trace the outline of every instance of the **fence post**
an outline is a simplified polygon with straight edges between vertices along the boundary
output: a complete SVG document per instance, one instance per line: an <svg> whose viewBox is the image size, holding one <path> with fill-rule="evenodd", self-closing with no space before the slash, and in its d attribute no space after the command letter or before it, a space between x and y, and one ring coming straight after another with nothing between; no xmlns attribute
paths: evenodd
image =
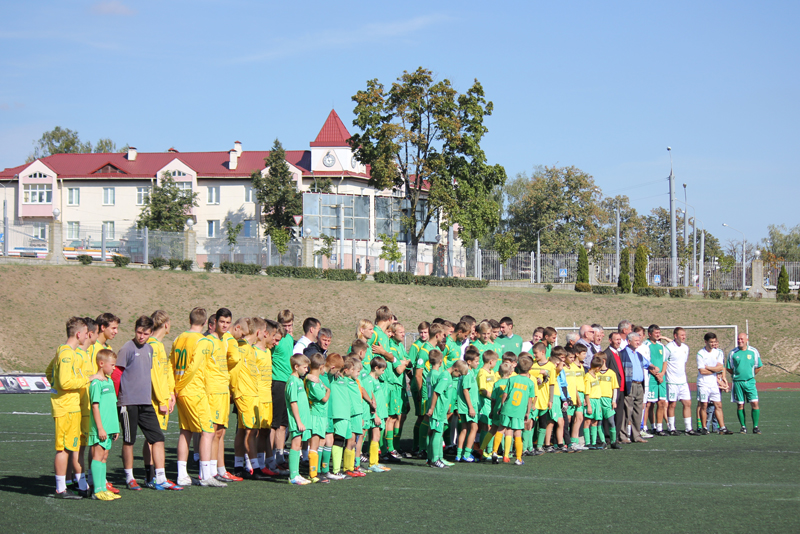
<svg viewBox="0 0 800 534"><path fill-rule="evenodd" d="M352 248L351 259L352 269L356 272L357 272L356 267L356 241L355 236L353 236L352 243Z"/></svg>
<svg viewBox="0 0 800 534"><path fill-rule="evenodd" d="M101 261L106 262L106 239L107 229L104 223L101 228Z"/></svg>
<svg viewBox="0 0 800 534"><path fill-rule="evenodd" d="M482 279L482 250L479 248L477 248L477 255L478 275L478 279ZM477 244L477 239L476 242Z"/></svg>
<svg viewBox="0 0 800 534"><path fill-rule="evenodd" d="M272 242L272 238L270 233L267 236L267 242L266 246L267 250L267 266L269 267L273 264L271 264Z"/></svg>
<svg viewBox="0 0 800 534"><path fill-rule="evenodd" d="M3 256L6 257L8 256L8 240L9 224L7 212L7 203L4 199L3 206L3 242L2 246L3 250Z"/></svg>
<svg viewBox="0 0 800 534"><path fill-rule="evenodd" d="M196 242L196 233L189 227L184 234L184 260L190 260L194 263L196 263L196 253L197 249Z"/></svg>
<svg viewBox="0 0 800 534"><path fill-rule="evenodd" d="M447 261L447 272L449 277L453 277L453 248L454 232L452 224L448 230L448 245L447 252L448 256Z"/></svg>
<svg viewBox="0 0 800 534"><path fill-rule="evenodd" d="M146 265L149 263L149 230L145 225L143 233L143 246L144 250L143 259L143 264Z"/></svg>
<svg viewBox="0 0 800 534"><path fill-rule="evenodd" d="M531 251L530 256L531 261L530 264L530 279L531 283L534 283L534 267L535 253Z"/></svg>

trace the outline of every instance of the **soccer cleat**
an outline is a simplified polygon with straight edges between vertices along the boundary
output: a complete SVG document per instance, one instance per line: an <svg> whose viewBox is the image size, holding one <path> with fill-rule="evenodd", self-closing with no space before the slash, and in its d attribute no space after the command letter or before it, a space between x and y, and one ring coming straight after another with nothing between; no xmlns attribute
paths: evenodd
<svg viewBox="0 0 800 534"><path fill-rule="evenodd" d="M450 466L446 464L440 459L441 460L438 460L432 464L432 467L439 468L449 468Z"/></svg>
<svg viewBox="0 0 800 534"><path fill-rule="evenodd" d="M108 491L102 491L95 493L90 497L94 500L112 501L118 498L112 493Z"/></svg>
<svg viewBox="0 0 800 534"><path fill-rule="evenodd" d="M106 490L114 494L119 494L119 490L113 486L110 482L106 482Z"/></svg>
<svg viewBox="0 0 800 534"><path fill-rule="evenodd" d="M525 450L522 455L524 456L522 457L529 456L533 456L533 451L531 450Z"/></svg>
<svg viewBox="0 0 800 534"><path fill-rule="evenodd" d="M345 479L345 475L334 473L328 473L327 475L327 479L334 481L344 480Z"/></svg>
<svg viewBox="0 0 800 534"><path fill-rule="evenodd" d="M665 437L669 435L668 433L662 430L655 432L655 435L661 437Z"/></svg>
<svg viewBox="0 0 800 534"><path fill-rule="evenodd" d="M381 473L385 471L384 469L379 466L379 464L375 464L375 465L369 467L368 470L375 473Z"/></svg>
<svg viewBox="0 0 800 534"><path fill-rule="evenodd" d="M312 484L321 483L330 483L330 479L329 481L327 477L314 477L310 479Z"/></svg>
<svg viewBox="0 0 800 534"><path fill-rule="evenodd" d="M564 444L563 444L558 447L556 452L566 453L573 452Z"/></svg>
<svg viewBox="0 0 800 534"><path fill-rule="evenodd" d="M474 463L477 461L475 457L470 454L469 455L465 455L463 458L463 462L470 463Z"/></svg>
<svg viewBox="0 0 800 534"><path fill-rule="evenodd" d="M642 438L647 439L653 438L655 436L644 429L640 434Z"/></svg>
<svg viewBox="0 0 800 534"><path fill-rule="evenodd" d="M360 463L364 463L368 464L369 463L369 459L367 456L363 455L360 458Z"/></svg>
<svg viewBox="0 0 800 534"><path fill-rule="evenodd" d="M183 490L183 486L176 485L168 480L163 483L157 483L155 479L151 480L152 489L161 491L168 490L179 491Z"/></svg>
<svg viewBox="0 0 800 534"><path fill-rule="evenodd" d="M725 427L723 427L717 432L721 435L732 435L733 433Z"/></svg>
<svg viewBox="0 0 800 534"><path fill-rule="evenodd" d="M141 491L142 489L141 487L135 479L132 479L132 480L126 483L128 489L130 490L137 491Z"/></svg>
<svg viewBox="0 0 800 534"><path fill-rule="evenodd" d="M551 445L547 446L545 446L544 451L547 453L553 453L558 452L556 448Z"/></svg>
<svg viewBox="0 0 800 534"><path fill-rule="evenodd" d="M568 452L572 453L576 452L580 452L580 445L576 443L571 443L573 444L570 444Z"/></svg>
<svg viewBox="0 0 800 534"><path fill-rule="evenodd" d="M517 466L521 466L525 464L525 463L522 459L518 459L513 463Z"/></svg>
<svg viewBox="0 0 800 534"><path fill-rule="evenodd" d="M200 485L204 487L227 487L227 484L224 482L222 482L213 477L211 477L200 481Z"/></svg>
<svg viewBox="0 0 800 534"><path fill-rule="evenodd" d="M391 468L385 466L385 465L378 463L380 464L375 464L379 467L384 471L391 471Z"/></svg>
<svg viewBox="0 0 800 534"><path fill-rule="evenodd" d="M542 455L545 453L544 449L540 447L536 447L533 452L533 456L537 456Z"/></svg>
<svg viewBox="0 0 800 534"><path fill-rule="evenodd" d="M499 458L496 454L492 454L491 461L493 462L491 463L495 465L499 464Z"/></svg>
<svg viewBox="0 0 800 534"><path fill-rule="evenodd" d="M504 456L503 459L503 463L511 463L510 458L506 456Z"/></svg>
<svg viewBox="0 0 800 534"><path fill-rule="evenodd" d="M85 490L81 490L80 489L76 490L76 493L83 498L89 498L91 497L93 493L89 489Z"/></svg>
<svg viewBox="0 0 800 534"><path fill-rule="evenodd" d="M612 442L611 447L613 449L618 450L622 449L622 446L620 442L616 441L614 442Z"/></svg>
<svg viewBox="0 0 800 534"><path fill-rule="evenodd" d="M699 430L699 434L703 435L707 435L710 433L708 429L706 428L702 428Z"/></svg>
<svg viewBox="0 0 800 534"><path fill-rule="evenodd" d="M361 476L366 475L367 471L359 466L356 466L354 470L354 471L362 474L363 475Z"/></svg>
<svg viewBox="0 0 800 534"><path fill-rule="evenodd" d="M58 499L75 500L79 500L83 498L76 494L69 489L65 489L64 491L60 492L56 492L53 496Z"/></svg>
<svg viewBox="0 0 800 534"><path fill-rule="evenodd" d="M747 430L746 427L742 427L740 431L740 434L747 434Z"/></svg>
<svg viewBox="0 0 800 534"><path fill-rule="evenodd" d="M307 485L312 483L311 481L305 478L300 475L297 475L297 476L289 480L289 483L293 485Z"/></svg>
<svg viewBox="0 0 800 534"><path fill-rule="evenodd" d="M685 431L685 434L691 436L696 436L701 435L701 434L693 430L689 430Z"/></svg>
<svg viewBox="0 0 800 534"><path fill-rule="evenodd" d="M221 475L218 474L215 478L223 482L239 481L243 481L243 477L239 477L226 471L225 474Z"/></svg>
<svg viewBox="0 0 800 534"><path fill-rule="evenodd" d="M675 430L671 430L670 432L669 430L669 435L672 436L680 436L683 434L679 431Z"/></svg>
<svg viewBox="0 0 800 534"><path fill-rule="evenodd" d="M761 432L757 426L756 425L753 429L753 434L761 434Z"/></svg>
<svg viewBox="0 0 800 534"><path fill-rule="evenodd" d="M352 478L358 478L366 476L363 472L359 472L354 470L352 471L346 471L344 474Z"/></svg>
<svg viewBox="0 0 800 534"><path fill-rule="evenodd" d="M259 469L260 473L269 477L281 476L279 472L277 472L273 471L267 467L266 467Z"/></svg>
<svg viewBox="0 0 800 534"><path fill-rule="evenodd" d="M143 486L148 489L155 489L155 484L154 482L153 480L145 480Z"/></svg>
<svg viewBox="0 0 800 534"><path fill-rule="evenodd" d="M403 457L400 453L395 450L389 452L388 456L389 460L387 461L400 461L404 458Z"/></svg>

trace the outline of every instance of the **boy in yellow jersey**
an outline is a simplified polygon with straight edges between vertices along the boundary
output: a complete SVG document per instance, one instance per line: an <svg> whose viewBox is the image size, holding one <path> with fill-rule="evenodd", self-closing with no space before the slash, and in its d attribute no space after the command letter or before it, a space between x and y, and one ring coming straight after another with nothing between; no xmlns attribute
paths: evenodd
<svg viewBox="0 0 800 534"><path fill-rule="evenodd" d="M260 479L264 477L256 470L245 469L245 455L254 460L251 464L257 465L257 434L259 426L258 409L259 400L258 393L258 384L260 377L254 349L251 343L255 341L257 334L253 321L249 318L239 318L230 330L231 334L236 341L239 353L236 371L237 378L233 383L233 394L237 417L237 430L234 442L235 463L234 468L234 475L240 478L247 478Z"/></svg>
<svg viewBox="0 0 800 534"><path fill-rule="evenodd" d="M619 383L616 373L608 370L606 359L602 358L602 367L597 376L600 382L601 394L601 420L605 420L609 424L610 432L611 448L619 448L616 442L617 435L615 421L615 412L617 405L617 398L619 387ZM607 448L602 431L598 435L604 443L603 448Z"/></svg>
<svg viewBox="0 0 800 534"><path fill-rule="evenodd" d="M585 413L586 417L584 421L583 433L586 447L591 450L603 449L604 447L598 445L597 441L598 437L599 423L602 418L601 393L600 381L597 375L605 362L601 356L596 356L592 359L589 371L584 375L584 385L585 395L584 399Z"/></svg>
<svg viewBox="0 0 800 534"><path fill-rule="evenodd" d="M166 431L168 425L169 415L174 409L175 404L174 383L174 375L163 342L164 337L170 333L170 322L168 314L162 310L158 310L149 317L153 320L153 331L147 342L153 350L151 375L152 391L152 402L161 430ZM146 474L146 486L158 489L160 485L165 489L180 489L176 485L167 479L164 472L156 473L151 464L152 446L145 441L142 452ZM166 482L161 484L156 482L163 477Z"/></svg>
<svg viewBox="0 0 800 534"><path fill-rule="evenodd" d="M493 448L493 463L497 463L497 452L501 440L503 440L504 454L503 461L508 464L511 445L512 434L516 456L515 465L520 466L525 464L522 459L523 449L522 431L524 427L524 423L529 417L535 399L536 391L535 384L530 378L528 373L533 363L533 359L526 355L520 355L518 363L519 375L510 378L500 400L500 413L502 417L502 421L495 436L495 442Z"/></svg>
<svg viewBox="0 0 800 534"><path fill-rule="evenodd" d="M99 315L95 320L98 326L98 336L92 348L92 353L93 355L104 348L111 349L110 342L118 335L120 319L112 313L107 312Z"/></svg>
<svg viewBox="0 0 800 534"><path fill-rule="evenodd" d="M280 469L274 462L269 465L267 458L272 458L271 441L274 404L272 398L273 389L272 384L273 371L272 364L272 350L282 338L280 325L272 320L257 318L252 318L254 326L257 330L254 350L259 371L259 380L258 384L259 404L258 414L259 420L259 428L257 437L258 465L262 474L268 476L288 475L288 471Z"/></svg>
<svg viewBox="0 0 800 534"><path fill-rule="evenodd" d="M226 308L220 308L215 314L216 319L214 331L206 337L211 340L213 347L210 357L206 361L205 382L211 416L215 434L212 443L212 457L210 465L213 476L221 482L238 481L242 479L228 473L224 466L224 438L230 414L230 377L228 369L228 352L227 343L223 343L222 339L229 329L232 321L232 313Z"/></svg>
<svg viewBox="0 0 800 534"><path fill-rule="evenodd" d="M94 358L94 345L98 335L98 327L96 322L90 317L84 317L84 321L87 326L87 337L79 346L75 351L81 360L81 372L84 377L88 377L98 372L98 367ZM84 479L88 482L92 480L91 475L91 469L86 468L85 454L91 423L91 403L89 397L89 383L81 389L81 434L80 447L78 455L79 462L85 475Z"/></svg>
<svg viewBox="0 0 800 534"><path fill-rule="evenodd" d="M569 396L572 401L567 410L567 415L569 419L570 429L570 448L574 451L586 450L587 449L579 444L579 433L583 423L585 398L584 387L584 377L585 373L583 362L587 353L587 347L582 344L575 344L567 349L565 372Z"/></svg>
<svg viewBox="0 0 800 534"><path fill-rule="evenodd" d="M80 447L81 426L81 389L92 380L101 378L100 372L87 378L83 376L81 367L82 361L75 352L79 345L84 342L89 334L84 319L72 316L66 323L67 341L58 347L55 361L47 376L52 386L51 404L55 425L55 448L56 452L54 464L56 483L56 498L71 499L82 498L66 488L67 463L71 462L80 490L86 492L88 487L78 460L77 453Z"/></svg>
<svg viewBox="0 0 800 534"><path fill-rule="evenodd" d="M495 370L499 357L495 351L491 350L486 350L482 356L483 366L477 371L478 397L478 417L479 433L477 446L472 446L476 451L485 449L480 446L489 430L491 425L492 393L495 382L500 378L498 373ZM476 460L481 461L483 454L476 456Z"/></svg>
<svg viewBox="0 0 800 534"><path fill-rule="evenodd" d="M200 485L211 487L223 487L227 484L215 480L210 470L211 446L214 436L214 431L205 386L206 359L210 357L213 347L212 341L202 335L207 315L206 310L198 307L190 312L190 329L180 334L173 343L170 357L175 379L175 391L180 423L180 433L177 450L178 484L184 486L194 484L186 469L189 451L189 443L193 433L201 433L199 445L200 457Z"/></svg>
<svg viewBox="0 0 800 534"><path fill-rule="evenodd" d="M555 366L554 377L554 385L550 404L550 408L547 413L548 420L545 437L545 441L548 446L545 450L548 452L560 453L558 452L573 452L565 446L563 437L564 425L564 420L562 408L562 387L566 388L567 384L566 379L563 373L564 361L561 359L566 357L566 350L562 347L557 345L552 348L549 362ZM556 434L555 447L553 444L552 437L554 429Z"/></svg>
<svg viewBox="0 0 800 534"><path fill-rule="evenodd" d="M533 423L538 423L537 443L532 455L540 455L544 453L545 440L547 432L546 417L544 417L551 408L556 386L557 376L555 366L549 361L545 344L538 341L533 347L533 354L535 361L529 371L529 375L536 385L536 400L529 425L531 429L531 441L533 434Z"/></svg>

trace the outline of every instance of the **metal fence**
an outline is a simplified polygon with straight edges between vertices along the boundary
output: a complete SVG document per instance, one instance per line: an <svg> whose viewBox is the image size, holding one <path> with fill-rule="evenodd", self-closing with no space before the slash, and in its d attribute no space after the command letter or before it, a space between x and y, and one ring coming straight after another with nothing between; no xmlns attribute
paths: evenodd
<svg viewBox="0 0 800 534"><path fill-rule="evenodd" d="M800 286L800 262L790 262L779 262L772 264L764 264L764 279L763 283L766 288L771 289L776 289L778 279L782 265L786 269L789 281L790 289L798 289Z"/></svg>
<svg viewBox="0 0 800 534"><path fill-rule="evenodd" d="M130 258L133 263L148 263L154 258L173 259L184 260L186 253L186 234L182 232L167 232L131 227L120 239L120 247L115 251Z"/></svg>
<svg viewBox="0 0 800 534"><path fill-rule="evenodd" d="M3 237L6 241L9 256L26 257L30 258L45 257L49 251L49 236L50 228L47 223L25 223L9 219L9 223L7 228L3 228Z"/></svg>

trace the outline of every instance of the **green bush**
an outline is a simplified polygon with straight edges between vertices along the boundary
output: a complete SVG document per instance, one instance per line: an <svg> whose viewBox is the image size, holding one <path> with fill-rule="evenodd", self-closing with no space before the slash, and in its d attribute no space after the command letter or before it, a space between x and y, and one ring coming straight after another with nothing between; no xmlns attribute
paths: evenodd
<svg viewBox="0 0 800 534"><path fill-rule="evenodd" d="M635 293L639 296L646 297L655 297L659 298L665 296L667 292L666 288L656 287L651 287L642 287L637 289Z"/></svg>
<svg viewBox="0 0 800 534"><path fill-rule="evenodd" d="M112 255L112 260L116 267L125 268L131 261L132 260L128 257L119 255L114 255L113 257Z"/></svg>
<svg viewBox="0 0 800 534"><path fill-rule="evenodd" d="M355 271L346 269L326 269L323 274L326 280L343 281L357 281L357 274Z"/></svg>
<svg viewBox="0 0 800 534"><path fill-rule="evenodd" d="M553 284L548 283L544 285L544 288L547 292L551 292L553 288Z"/></svg>
<svg viewBox="0 0 800 534"><path fill-rule="evenodd" d="M210 272L213 270L214 266L213 262L204 262L203 267L203 268L206 272Z"/></svg>
<svg viewBox="0 0 800 534"><path fill-rule="evenodd" d="M727 292L718 290L709 290L707 291L703 291L703 297L705 298L718 300L723 298L727 298Z"/></svg>
<svg viewBox="0 0 800 534"><path fill-rule="evenodd" d="M797 297L793 294L791 293L781 294L783 293L780 293L776 294L776 301L779 302L785 303L786 302L794 302L798 299L800 299L800 297L795 298Z"/></svg>
<svg viewBox="0 0 800 534"><path fill-rule="evenodd" d="M689 292L687 289L683 288L671 288L669 291L669 296L675 298L684 298L689 296Z"/></svg>
<svg viewBox="0 0 800 534"><path fill-rule="evenodd" d="M220 272L227 274L238 274L257 275L261 273L261 265L257 264L250 264L231 262L220 262Z"/></svg>
<svg viewBox="0 0 800 534"><path fill-rule="evenodd" d="M578 292L591 292L592 290L592 286L588 283L583 283L579 282L575 284L575 291Z"/></svg>
<svg viewBox="0 0 800 534"><path fill-rule="evenodd" d="M270 266L265 268L265 273L270 276L279 277L283 277L305 279L324 279L324 271L318 268L306 267L278 266Z"/></svg>
<svg viewBox="0 0 800 534"><path fill-rule="evenodd" d="M638 289L648 287L646 272L647 270L648 250L644 245L640 244L636 250L634 260L634 272L633 291L638 294Z"/></svg>
<svg viewBox="0 0 800 534"><path fill-rule="evenodd" d="M375 281L379 283L400 284L408 285L414 283L415 283L415 276L408 272L393 272L389 273L383 272L377 272L373 275Z"/></svg>
<svg viewBox="0 0 800 534"><path fill-rule="evenodd" d="M741 291L739 295L739 300L746 300L750 299L750 295L749 292L745 291Z"/></svg>
<svg viewBox="0 0 800 534"><path fill-rule="evenodd" d="M576 283L580 283L589 284L589 268L588 257L586 249L580 245L578 255L577 274Z"/></svg>
<svg viewBox="0 0 800 534"><path fill-rule="evenodd" d="M595 285L590 287L593 294L610 295L617 294L618 288L613 286L603 285Z"/></svg>
<svg viewBox="0 0 800 534"><path fill-rule="evenodd" d="M194 261L192 260L183 260L180 262L180 266L181 270L186 271L191 271L193 267Z"/></svg>
<svg viewBox="0 0 800 534"><path fill-rule="evenodd" d="M157 257L150 259L150 262L149 262L153 269L159 269L169 263L163 258Z"/></svg>
<svg viewBox="0 0 800 534"><path fill-rule="evenodd" d="M486 288L489 284L489 280L480 280L451 277L438 277L430 275L424 276L415 276L407 272L392 273L376 272L373 279L378 283L401 284L407 285L409 284L444 287L481 288Z"/></svg>
<svg viewBox="0 0 800 534"><path fill-rule="evenodd" d="M179 268L182 260L174 258L172 258L168 260L168 265L170 270L174 270Z"/></svg>
<svg viewBox="0 0 800 534"><path fill-rule="evenodd" d="M619 289L618 293L627 293L631 292L630 265L630 250L626 248L620 252L620 271L617 285Z"/></svg>
<svg viewBox="0 0 800 534"><path fill-rule="evenodd" d="M94 259L89 255L84 255L78 255L76 258L80 263L84 265L88 265L92 263Z"/></svg>

